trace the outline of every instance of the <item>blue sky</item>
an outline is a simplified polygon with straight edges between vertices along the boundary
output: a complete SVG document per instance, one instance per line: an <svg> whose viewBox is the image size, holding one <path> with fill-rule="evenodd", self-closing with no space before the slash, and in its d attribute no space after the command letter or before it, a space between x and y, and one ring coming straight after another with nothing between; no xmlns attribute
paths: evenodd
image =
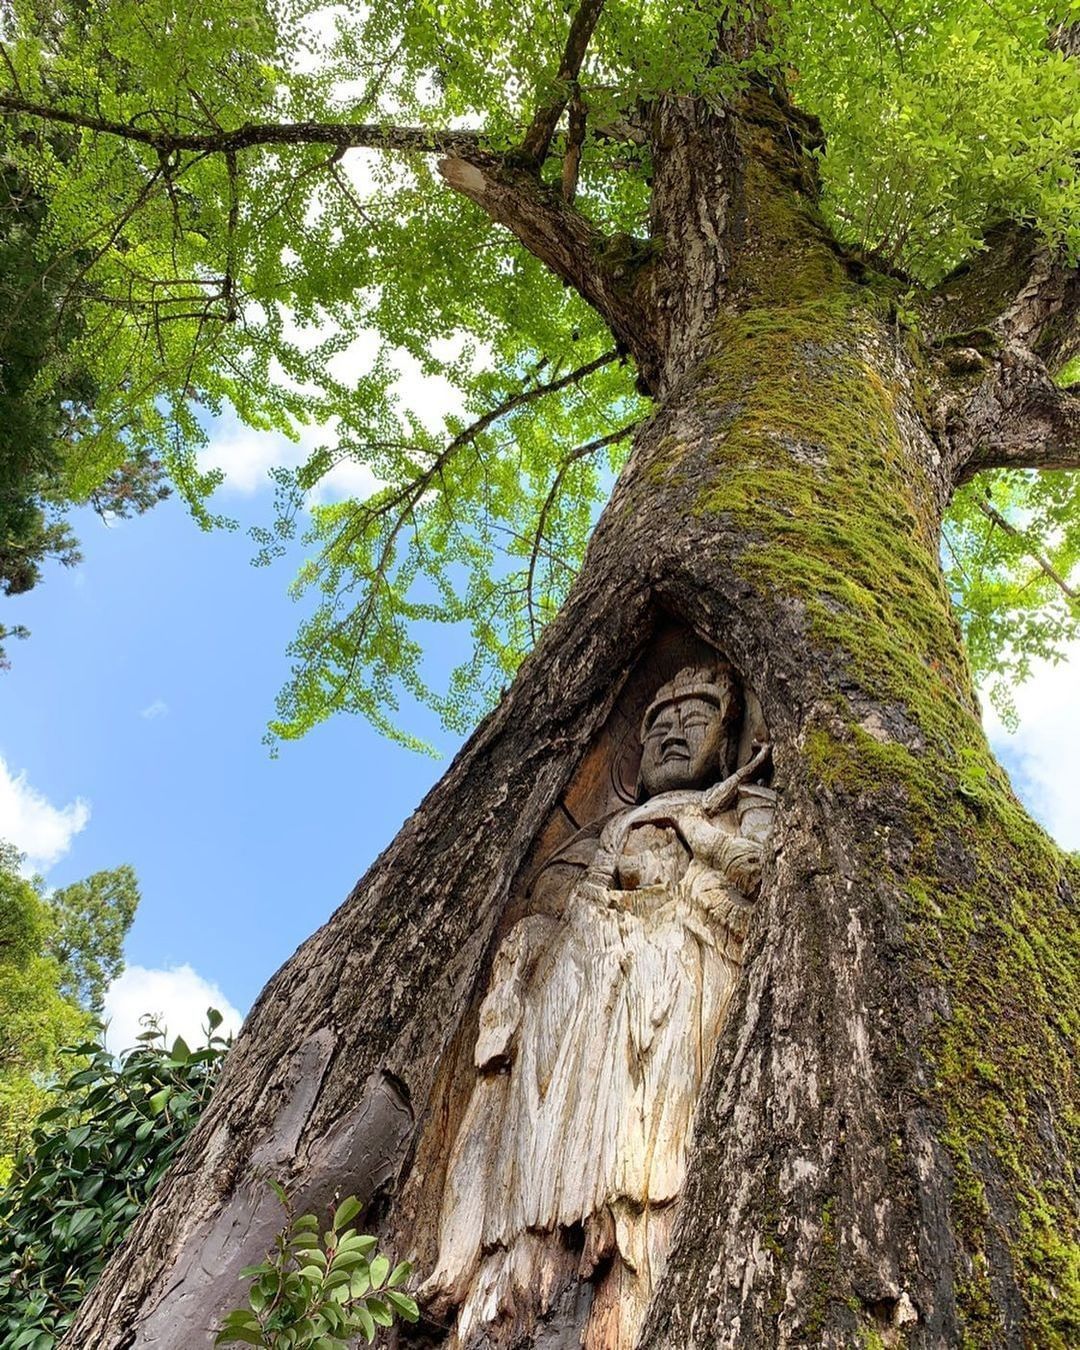
<svg viewBox="0 0 1080 1350"><path fill-rule="evenodd" d="M76 570L53 569L37 591L4 602L4 621L28 624L33 637L10 647L13 669L0 677L0 832L36 855L50 885L60 885L98 869L129 861L139 874L143 899L126 948L130 968L110 1004L119 1041L134 1034L140 1011L165 1011L173 1029L189 1034L209 999L245 1012L268 977L334 909L445 768L457 742L420 708L407 710L408 726L441 748L439 761L388 743L357 718L338 717L271 758L260 740L288 666L285 649L301 614L285 593L299 554L265 570L249 565L255 547L244 531L201 533L176 501L169 501L143 518L106 526L89 512L77 521L86 559ZM993 739L1027 802L1067 847L1080 848L1080 798L1072 781L1080 753L1079 650L1065 666L1042 668L1020 694L1021 734L1009 739L992 723ZM244 439L225 427L220 440L235 483L220 494L220 508L248 524L267 520L272 503L263 468L280 447ZM434 667L450 664L446 641L431 654Z"/></svg>
<svg viewBox="0 0 1080 1350"><path fill-rule="evenodd" d="M9 646L13 669L0 677L0 752L9 773L58 810L68 807L67 826L89 816L46 875L53 886L125 861L135 866L144 896L126 948L128 963L157 970L188 964L244 1011L273 970L329 915L447 765L388 743L357 718L338 717L272 758L260 740L288 666L284 651L299 618L299 608L284 595L293 560L263 570L249 565L255 547L243 531L202 534L176 501L168 501L145 517L107 527L90 513L77 521L86 560L76 570L54 569L36 591L5 603L5 620L30 626L32 638ZM222 508L251 520L265 518L271 494L222 493ZM412 709L409 724L447 753L457 745L423 709Z"/></svg>

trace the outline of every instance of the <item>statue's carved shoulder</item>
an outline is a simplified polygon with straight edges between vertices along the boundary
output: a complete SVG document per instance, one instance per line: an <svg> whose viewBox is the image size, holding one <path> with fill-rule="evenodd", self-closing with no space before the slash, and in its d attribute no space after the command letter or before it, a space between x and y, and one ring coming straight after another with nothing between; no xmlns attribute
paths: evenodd
<svg viewBox="0 0 1080 1350"><path fill-rule="evenodd" d="M578 830L543 860L534 874L528 889L530 911L536 913L559 914L576 882L584 877L594 862L601 847L601 836L606 826L621 813L613 812L591 822Z"/></svg>

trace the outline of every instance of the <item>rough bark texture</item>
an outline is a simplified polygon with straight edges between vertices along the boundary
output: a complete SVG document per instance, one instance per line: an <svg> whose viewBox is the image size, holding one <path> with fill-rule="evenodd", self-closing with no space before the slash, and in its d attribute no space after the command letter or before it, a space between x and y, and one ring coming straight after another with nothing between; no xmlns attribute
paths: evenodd
<svg viewBox="0 0 1080 1350"><path fill-rule="evenodd" d="M923 307L936 405L933 422L955 482L964 482L983 469L1002 468L1068 469L1077 467L1080 442L1080 397L1056 385L1051 374L1076 354L1080 340L1080 277L1024 227L1009 225L990 232L985 252L936 288Z"/></svg>
<svg viewBox="0 0 1080 1350"><path fill-rule="evenodd" d="M87 1304L66 1344L72 1347L198 1347L237 1292L236 1270L265 1251L279 1217L262 1175L286 1181L302 1209L354 1190L369 1204L368 1221L430 1261L440 1138L446 1137L454 1077L515 881L659 629L672 618L728 657L758 692L771 734L780 809L740 991L699 1107L693 1154L667 1268L642 1335L643 1350L714 1346L1068 1346L1080 1333L1076 1286L1075 1090L1077 870L1021 812L988 752L937 557L939 518L962 466L933 403L955 387L896 318L896 284L845 259L817 222L800 126L780 103L753 95L737 120L676 107L663 114L657 142L669 157L655 228L671 245L635 294L651 296L664 360L653 381L664 394L604 512L573 595L496 709L346 903L271 981L251 1013L205 1119ZM570 1285L559 1310L520 1344L575 1346L590 1292ZM402 1342L436 1345L440 1330L431 1324ZM687 153L693 137L710 141L713 157Z"/></svg>

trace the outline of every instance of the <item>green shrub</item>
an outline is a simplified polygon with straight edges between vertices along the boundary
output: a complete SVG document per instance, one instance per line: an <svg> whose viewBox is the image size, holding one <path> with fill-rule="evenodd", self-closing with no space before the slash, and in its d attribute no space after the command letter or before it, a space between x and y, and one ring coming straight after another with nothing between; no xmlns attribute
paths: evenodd
<svg viewBox="0 0 1080 1350"><path fill-rule="evenodd" d="M75 1061L74 1072L53 1090L57 1103L39 1116L28 1145L18 1156L10 1182L0 1197L0 1350L51 1350L70 1324L81 1300L94 1284L109 1257L184 1142L206 1104L229 1042L215 1033L223 1020L217 1010L209 1009L205 1046L193 1052L180 1037L167 1046L165 1034L152 1020L137 1047L116 1060L98 1039L62 1051Z"/></svg>
<svg viewBox="0 0 1080 1350"><path fill-rule="evenodd" d="M339 1204L320 1240L318 1217L310 1213L293 1219L287 1195L280 1185L270 1182L286 1210L286 1222L264 1262L241 1271L241 1278L252 1281L247 1306L229 1313L220 1326L215 1345L240 1343L272 1350L344 1350L348 1341L362 1333L370 1344L378 1327L390 1327L397 1317L414 1323L419 1318L416 1302L400 1288L412 1270L406 1261L391 1268L390 1259L376 1251L377 1240L347 1226L362 1207L352 1195Z"/></svg>

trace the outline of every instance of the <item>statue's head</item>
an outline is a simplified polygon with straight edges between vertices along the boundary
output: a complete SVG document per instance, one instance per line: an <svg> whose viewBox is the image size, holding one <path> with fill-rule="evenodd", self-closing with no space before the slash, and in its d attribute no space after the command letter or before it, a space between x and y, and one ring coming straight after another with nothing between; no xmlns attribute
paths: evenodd
<svg viewBox="0 0 1080 1350"><path fill-rule="evenodd" d="M721 662L706 666L686 667L659 689L644 716L641 732L643 750L639 773L639 795L647 798L669 790L706 787L732 771L742 709L739 689L731 667Z"/></svg>

